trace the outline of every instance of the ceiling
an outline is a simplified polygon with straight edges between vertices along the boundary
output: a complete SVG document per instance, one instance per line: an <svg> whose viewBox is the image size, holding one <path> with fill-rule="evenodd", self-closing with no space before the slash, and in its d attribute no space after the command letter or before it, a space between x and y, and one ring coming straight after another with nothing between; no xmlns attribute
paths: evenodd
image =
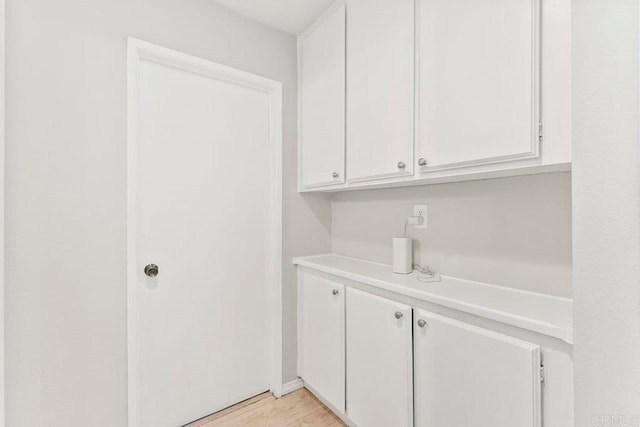
<svg viewBox="0 0 640 427"><path fill-rule="evenodd" d="M291 34L298 35L311 25L335 0L214 0L218 3L241 14Z"/></svg>

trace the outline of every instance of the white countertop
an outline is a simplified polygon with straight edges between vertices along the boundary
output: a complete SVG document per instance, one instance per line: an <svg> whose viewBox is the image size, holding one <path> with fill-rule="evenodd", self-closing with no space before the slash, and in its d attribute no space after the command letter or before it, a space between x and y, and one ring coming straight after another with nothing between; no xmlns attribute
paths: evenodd
<svg viewBox="0 0 640 427"><path fill-rule="evenodd" d="M298 265L400 294L532 331L557 338L571 344L573 343L572 308L573 303L571 299L520 290L445 276L438 282L425 283L418 281L416 272L408 275L396 274L392 272L391 266L332 254L294 258L293 263Z"/></svg>

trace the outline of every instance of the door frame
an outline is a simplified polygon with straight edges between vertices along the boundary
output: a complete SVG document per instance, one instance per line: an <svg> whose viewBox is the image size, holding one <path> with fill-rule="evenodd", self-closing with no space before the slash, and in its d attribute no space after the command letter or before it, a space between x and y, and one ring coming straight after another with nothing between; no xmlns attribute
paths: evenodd
<svg viewBox="0 0 640 427"><path fill-rule="evenodd" d="M5 18L5 0L0 0L0 171L0 277L0 367L0 427L5 427L5 402L6 398L5 385L5 362L6 358L5 341L5 245L5 175L6 171L5 164L5 105L6 101L5 80L5 35L6 31Z"/></svg>
<svg viewBox="0 0 640 427"><path fill-rule="evenodd" d="M138 167L137 154L138 143L137 138L138 123L137 110L139 90L139 64L143 60L214 78L264 92L269 95L270 115L270 169L269 176L270 184L269 265L269 277L268 290L269 294L270 346L269 365L270 391L277 397L281 397L283 388L282 371L282 84L283 83L134 38L129 37L127 41L127 351L128 427L136 427L138 422L138 385L137 310L137 202L136 179Z"/></svg>

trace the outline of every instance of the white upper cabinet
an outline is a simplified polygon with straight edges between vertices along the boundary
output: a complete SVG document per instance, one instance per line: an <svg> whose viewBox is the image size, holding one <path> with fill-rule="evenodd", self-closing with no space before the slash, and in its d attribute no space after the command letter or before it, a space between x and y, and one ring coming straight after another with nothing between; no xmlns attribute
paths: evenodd
<svg viewBox="0 0 640 427"><path fill-rule="evenodd" d="M299 101L300 161L299 178L301 190L344 183L345 169L345 7L343 3L333 8L303 35L299 39L299 62L300 70Z"/></svg>
<svg viewBox="0 0 640 427"><path fill-rule="evenodd" d="M450 182L552 172L565 172L571 170L571 0L555 0L541 7L541 0L340 0L300 38L300 191L329 191Z"/></svg>
<svg viewBox="0 0 640 427"><path fill-rule="evenodd" d="M540 77L539 69L540 7L538 0L417 0L418 41L417 142L416 159L422 172L538 157L540 109L539 101Z"/></svg>
<svg viewBox="0 0 640 427"><path fill-rule="evenodd" d="M416 427L451 426L496 427L541 427L541 391L540 346L422 310L415 310L414 327Z"/></svg>
<svg viewBox="0 0 640 427"><path fill-rule="evenodd" d="M413 175L413 156L414 64L413 60L414 40L414 0L347 0L347 182L355 182Z"/></svg>

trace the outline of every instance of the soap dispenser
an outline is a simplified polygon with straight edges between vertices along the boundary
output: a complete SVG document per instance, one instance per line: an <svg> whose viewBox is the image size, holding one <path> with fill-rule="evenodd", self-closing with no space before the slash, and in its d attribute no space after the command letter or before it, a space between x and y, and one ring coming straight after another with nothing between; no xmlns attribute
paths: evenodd
<svg viewBox="0 0 640 427"><path fill-rule="evenodd" d="M413 268L413 239L409 237L396 237L392 239L393 253L393 272L400 274L408 274L412 272Z"/></svg>
<svg viewBox="0 0 640 427"><path fill-rule="evenodd" d="M392 238L392 244L393 260L392 264L394 273L401 274L410 274L413 270L413 239L406 236L407 232L407 225L419 225L423 223L424 218L421 216L411 216L406 219L404 226L404 232L402 237L396 237Z"/></svg>

